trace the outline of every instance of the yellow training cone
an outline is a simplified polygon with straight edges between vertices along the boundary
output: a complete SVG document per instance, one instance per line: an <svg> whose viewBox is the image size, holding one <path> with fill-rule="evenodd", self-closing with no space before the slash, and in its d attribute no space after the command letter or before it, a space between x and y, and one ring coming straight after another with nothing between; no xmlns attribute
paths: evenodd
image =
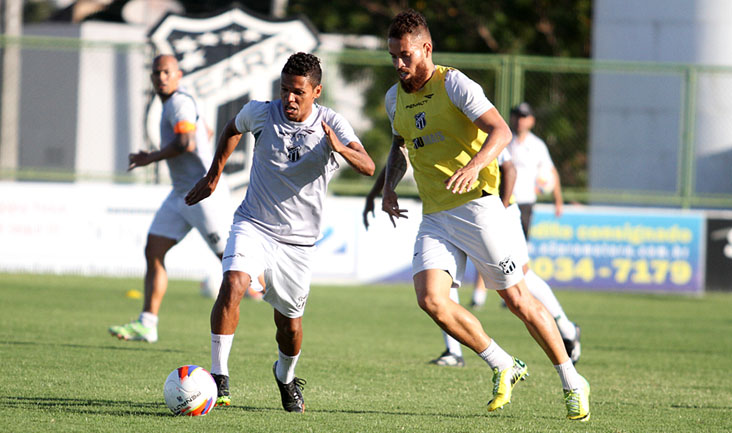
<svg viewBox="0 0 732 433"><path fill-rule="evenodd" d="M125 295L127 298L134 299L141 299L143 295L142 294L139 290L133 289L129 290L128 290Z"/></svg>

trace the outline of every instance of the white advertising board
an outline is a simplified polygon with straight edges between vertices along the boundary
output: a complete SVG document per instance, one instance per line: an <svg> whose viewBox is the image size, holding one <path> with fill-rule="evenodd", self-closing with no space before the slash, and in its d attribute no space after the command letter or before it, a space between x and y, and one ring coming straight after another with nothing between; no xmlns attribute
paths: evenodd
<svg viewBox="0 0 732 433"><path fill-rule="evenodd" d="M148 228L155 212L170 190L170 186L0 182L0 272L20 272L123 276L143 276L145 268L144 250ZM356 284L365 282L386 281L409 272L411 265L412 246L420 220L421 203L404 199L400 204L409 210L409 218L399 220L395 229L385 214L378 209L367 232L362 223L363 199L328 197L322 232L313 266L313 278L316 283ZM167 254L166 267L171 278L200 279L211 273L220 271L220 264L197 232L193 231ZM232 215L238 203L232 203Z"/></svg>

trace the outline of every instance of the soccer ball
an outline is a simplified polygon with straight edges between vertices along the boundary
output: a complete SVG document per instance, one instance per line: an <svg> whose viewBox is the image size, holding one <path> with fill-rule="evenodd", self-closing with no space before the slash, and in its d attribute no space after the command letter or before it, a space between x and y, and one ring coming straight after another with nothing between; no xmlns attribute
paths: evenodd
<svg viewBox="0 0 732 433"><path fill-rule="evenodd" d="M548 194L552 193L556 185L556 178L552 169L550 167L546 168L541 168L538 173L536 179L536 183L535 185L537 194Z"/></svg>
<svg viewBox="0 0 732 433"><path fill-rule="evenodd" d="M214 406L217 398L217 387L215 382L210 373L201 367L194 365L185 365L176 369L169 374L164 385L164 399L167 406L175 415L198 416L206 415Z"/></svg>
<svg viewBox="0 0 732 433"><path fill-rule="evenodd" d="M205 297L212 299L216 299L223 279L222 273L220 270L217 272L211 272L201 281L200 286L200 294Z"/></svg>

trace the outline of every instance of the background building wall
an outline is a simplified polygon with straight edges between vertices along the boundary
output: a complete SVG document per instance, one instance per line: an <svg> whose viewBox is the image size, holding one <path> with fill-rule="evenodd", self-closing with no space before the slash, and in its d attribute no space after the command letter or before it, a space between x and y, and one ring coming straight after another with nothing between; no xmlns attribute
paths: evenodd
<svg viewBox="0 0 732 433"><path fill-rule="evenodd" d="M678 100L688 96L681 77L672 75L657 76L646 74L618 74L608 73L593 74L590 125L590 188L675 191L682 161L677 151L684 133L692 134L697 161L694 171L695 191L701 193L729 193L732 189L732 176L728 175L732 160L732 130L729 120L732 115L732 79L709 72L697 76L695 110L689 123L684 122L684 114L678 110ZM594 59L684 63L715 66L732 66L732 50L727 49L732 36L732 2L724 0L595 0L594 7L592 50Z"/></svg>

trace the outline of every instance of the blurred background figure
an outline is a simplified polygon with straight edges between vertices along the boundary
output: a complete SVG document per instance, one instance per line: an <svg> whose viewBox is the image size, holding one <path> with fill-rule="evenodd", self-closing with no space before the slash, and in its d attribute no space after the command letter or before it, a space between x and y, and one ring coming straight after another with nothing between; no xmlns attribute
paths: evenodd
<svg viewBox="0 0 732 433"><path fill-rule="evenodd" d="M230 218L229 205L230 200L228 187L219 188L211 200L188 207L184 201L184 196L206 172L212 161L213 156L208 131L195 99L180 86L179 82L183 74L174 55L160 55L154 59L150 76L155 92L163 104L160 125L161 147L155 151L140 151L129 155L129 170L163 160L167 162L172 182L172 190L156 213L148 232L145 250L146 268L144 283L145 288L143 310L137 319L124 325L110 327L108 332L120 339L146 341L154 344L158 338L157 327L159 310L168 285L168 278L164 262L167 252L186 236L192 228L196 228L214 253L221 260L225 245Z"/></svg>
<svg viewBox="0 0 732 433"><path fill-rule="evenodd" d="M513 133L513 138L508 146L517 174L513 193L520 209L523 230L528 241L530 228L534 205L537 200L537 187L541 188L543 193L552 193L555 207L555 216L560 217L563 210L563 201L560 181L545 142L533 133L532 129L536 122L532 108L527 102L522 102L511 109L509 123Z"/></svg>

